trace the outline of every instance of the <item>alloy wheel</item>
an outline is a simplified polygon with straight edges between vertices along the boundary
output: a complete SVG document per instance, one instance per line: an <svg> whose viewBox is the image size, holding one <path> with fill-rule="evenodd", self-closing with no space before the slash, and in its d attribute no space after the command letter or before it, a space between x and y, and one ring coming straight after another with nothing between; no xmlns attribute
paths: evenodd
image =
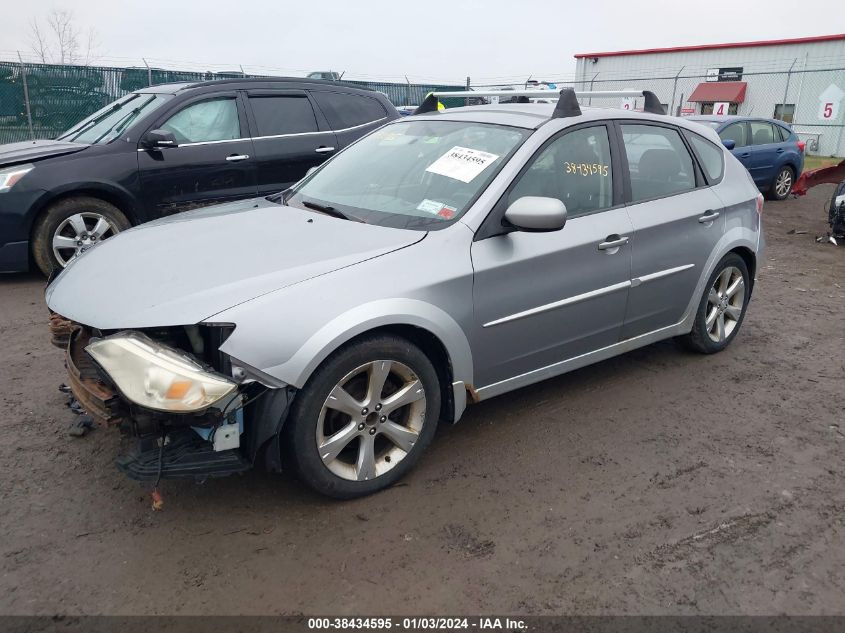
<svg viewBox="0 0 845 633"><path fill-rule="evenodd" d="M426 395L420 378L407 366L397 361L377 360L358 367L344 376L330 392L323 405L317 422L316 441L319 455L324 465L337 476L350 481L372 480L392 469L408 455L418 441L425 421Z"/></svg>
<svg viewBox="0 0 845 633"><path fill-rule="evenodd" d="M52 250L57 262L61 267L65 267L73 259L92 247L98 242L119 232L118 228L103 215L93 212L81 212L70 216L60 223L53 235L52 242Z"/></svg>
<svg viewBox="0 0 845 633"><path fill-rule="evenodd" d="M745 282L742 272L734 266L728 266L720 273L709 291L708 298L707 314L705 323L708 334L712 341L719 343L724 342L734 331L738 327L743 311L745 299Z"/></svg>
<svg viewBox="0 0 845 633"><path fill-rule="evenodd" d="M792 185L792 172L788 169L784 169L778 174L775 185L775 190L778 197L783 198L790 192Z"/></svg>

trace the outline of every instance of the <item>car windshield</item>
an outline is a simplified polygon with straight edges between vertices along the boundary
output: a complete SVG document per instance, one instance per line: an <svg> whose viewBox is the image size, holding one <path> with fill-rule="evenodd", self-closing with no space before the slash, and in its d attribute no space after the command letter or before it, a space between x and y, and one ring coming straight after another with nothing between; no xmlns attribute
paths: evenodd
<svg viewBox="0 0 845 633"><path fill-rule="evenodd" d="M66 132L59 136L57 140L90 144L105 144L116 138L133 123L156 109L172 97L171 95L152 93L132 93L98 111L75 125Z"/></svg>
<svg viewBox="0 0 845 633"><path fill-rule="evenodd" d="M529 134L528 130L489 124L426 120L406 121L377 130L338 155L318 171L294 187L284 200L288 205L328 212L372 224L420 230L439 229L458 219L498 172Z"/></svg>

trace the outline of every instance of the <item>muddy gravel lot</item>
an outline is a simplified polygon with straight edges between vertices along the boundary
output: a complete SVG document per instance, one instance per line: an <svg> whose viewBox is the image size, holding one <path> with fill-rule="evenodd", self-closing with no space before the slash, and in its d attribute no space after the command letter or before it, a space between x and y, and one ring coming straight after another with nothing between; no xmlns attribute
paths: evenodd
<svg viewBox="0 0 845 633"><path fill-rule="evenodd" d="M63 356L49 344L41 278L31 275L0 276L0 470L0 550L2 557L0 612L7 614L600 614L845 614L845 249L814 242L826 228L824 206L833 188L825 185L802 199L765 205L767 251L743 329L728 351L709 357L690 354L670 340L472 407L459 425L443 428L415 471L399 485L375 496L350 502L329 501L307 491L290 478L257 473L204 483L164 482L165 510L152 512L148 486L125 479L112 465L119 443L117 431L100 428L80 440L67 435L73 417L57 387L63 380Z"/></svg>

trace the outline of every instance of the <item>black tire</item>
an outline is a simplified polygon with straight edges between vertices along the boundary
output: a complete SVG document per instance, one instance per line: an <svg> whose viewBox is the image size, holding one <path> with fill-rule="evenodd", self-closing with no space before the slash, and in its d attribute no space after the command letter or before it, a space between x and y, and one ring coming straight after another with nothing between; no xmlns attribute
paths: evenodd
<svg viewBox="0 0 845 633"><path fill-rule="evenodd" d="M429 359L418 347L399 337L387 335L374 335L357 341L341 348L333 354L317 369L297 396L283 432L282 442L283 463L292 465L294 472L301 481L319 493L339 499L349 499L374 493L392 485L412 468L433 438L439 417L441 394L436 370ZM389 470L369 480L354 481L338 475L323 462L318 451L317 434L321 411L330 393L349 374L364 365L379 360L390 360L408 367L421 383L425 394L424 417L415 443ZM358 449L364 435L373 427L373 442L381 441L383 455L394 445L378 431L377 418L346 446L359 457ZM396 415L409 415L407 406L396 411ZM350 416L346 416L340 426L352 423ZM383 392L385 401L389 396L388 387ZM335 416L345 414L329 412Z"/></svg>
<svg viewBox="0 0 845 633"><path fill-rule="evenodd" d="M746 314L750 298L751 286L750 275L745 261L737 253L729 253L719 262L708 280L696 313L696 317L691 332L678 338L687 348L700 353L709 354L719 352L726 348L738 333ZM707 323L708 313L712 310L709 300L709 294L717 280L728 268L734 268L740 272L743 282L743 287L741 312L730 333L722 341L715 341L710 335Z"/></svg>
<svg viewBox="0 0 845 633"><path fill-rule="evenodd" d="M53 238L57 231L64 221L73 216L82 213L96 214L105 218L112 225L107 237L126 229L130 228L131 224L123 212L113 205L101 199L87 196L76 196L60 200L52 204L40 215L35 224L32 237L32 255L37 266L45 275L49 276L54 268L61 267L62 263L57 259L53 251Z"/></svg>
<svg viewBox="0 0 845 633"><path fill-rule="evenodd" d="M767 193L767 197L771 200L780 201L786 199L790 194L795 183L795 171L789 166L785 166L780 169L775 177L769 190ZM789 185L787 189L781 193L777 192L778 183L783 178L789 178Z"/></svg>

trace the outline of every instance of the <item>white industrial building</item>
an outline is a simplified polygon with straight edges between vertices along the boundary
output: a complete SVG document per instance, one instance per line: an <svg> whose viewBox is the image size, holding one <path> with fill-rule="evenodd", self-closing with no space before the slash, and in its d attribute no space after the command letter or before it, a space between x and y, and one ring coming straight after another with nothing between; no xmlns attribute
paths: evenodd
<svg viewBox="0 0 845 633"><path fill-rule="evenodd" d="M583 90L620 90L628 88L647 88L656 93L670 113L681 116L718 113L777 118L791 123L800 137L808 141L808 152L828 156L845 156L845 34L794 39L705 45L655 49L586 53L576 54L576 88Z"/></svg>

